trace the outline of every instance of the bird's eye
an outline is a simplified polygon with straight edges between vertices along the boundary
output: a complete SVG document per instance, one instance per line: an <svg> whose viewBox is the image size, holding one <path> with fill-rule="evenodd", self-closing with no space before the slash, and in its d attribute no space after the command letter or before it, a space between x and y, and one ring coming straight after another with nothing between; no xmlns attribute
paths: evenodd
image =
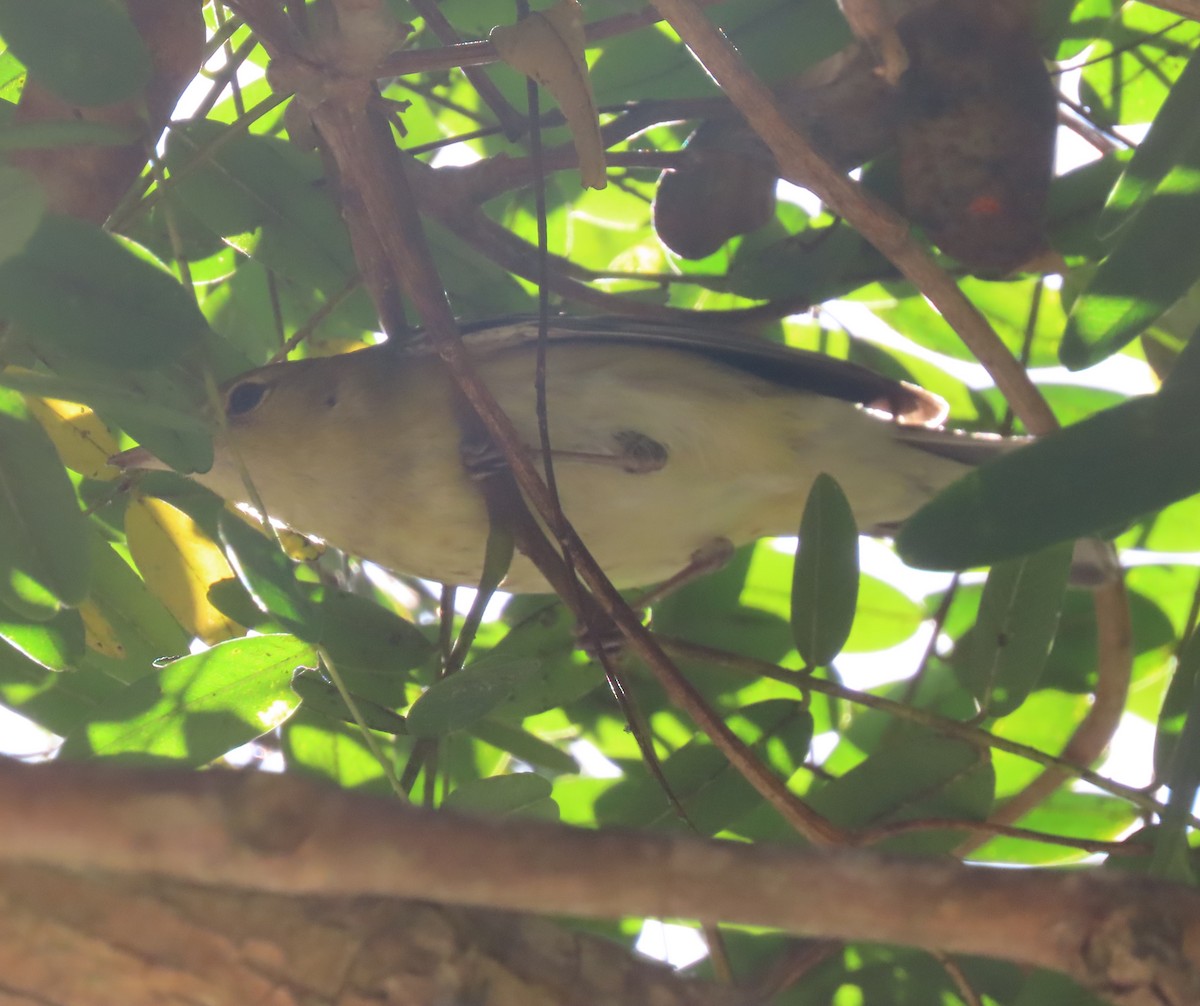
<svg viewBox="0 0 1200 1006"><path fill-rule="evenodd" d="M244 416L256 409L266 398L271 386L267 383L259 380L251 379L242 382L232 387L226 395L226 413L229 418L236 418Z"/></svg>

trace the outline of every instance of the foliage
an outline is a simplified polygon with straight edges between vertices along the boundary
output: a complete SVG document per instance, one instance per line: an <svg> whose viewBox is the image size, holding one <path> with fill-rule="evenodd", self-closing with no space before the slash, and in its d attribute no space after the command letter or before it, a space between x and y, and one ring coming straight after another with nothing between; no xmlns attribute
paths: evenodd
<svg viewBox="0 0 1200 1006"><path fill-rule="evenodd" d="M288 769L355 789L494 814L552 815L572 824L681 829L745 840L797 841L795 833L631 657L623 665L640 724L661 765L648 768L599 667L579 649L572 619L552 598L515 597L482 626L458 673L444 675L446 597L430 584L390 577L344 555L263 534L184 478L160 472L131 483L102 459L137 441L180 470L205 469L211 460L207 409L216 383L289 347L297 356L331 354L374 339L378 323L322 161L261 72L245 73L231 93L218 78L200 116L178 119L104 227L47 210L28 170L0 171L0 621L0 702L65 741L59 755L202 766L251 741L251 760L278 748ZM940 499L904 532L903 553L940 569L1004 559L923 595L892 557L855 574L853 525L833 484L795 504L810 528L796 565L785 547L764 540L653 607L652 620L687 678L758 758L832 825L891 850L940 855L971 845L970 856L1026 866L1077 863L1095 849L1121 864L1191 881L1188 806L1200 779L1195 742L1197 566L1177 553L1200 551L1195 329L1200 309L1195 233L1195 23L1142 3L1046 3L1036 44L1078 84L1093 160L1054 179L1048 192L1048 241L1066 267L1061 286L1033 264L1008 274L939 257L1014 354L1032 368L1115 359L1169 378L1147 399L1034 373L1068 433L981 469ZM590 45L591 86L611 143L608 188L582 189L560 118L544 116L546 214L555 307L758 309L765 334L922 384L950 402L950 426L1010 433L1015 420L999 395L963 383L967 350L914 286L845 223L808 199L774 203L768 219L696 260L673 253L654 232L654 187L716 87L668 30L645 24ZM536 215L525 138L508 139L495 109L526 110L525 80L501 64L482 71L494 95L449 66L383 80L400 146L415 155L431 250L455 313L467 321L536 309ZM88 0L89 24L61 14L31 27L18 3L0 2L0 134L5 150L126 142L120 128L80 122L38 132L16 111L29 75L76 103L131 100L144 84L149 56L113 3ZM1124 713L1156 728L1155 781L1171 786L1171 807L1097 777L1023 806L1013 822L1045 837L947 824L1009 820L1002 811L1092 718L1093 694L1125 696ZM772 82L803 72L851 41L844 20L829 0L732 0L711 10L755 69ZM777 996L783 1002L928 1002L954 995L951 975L922 955L893 948L845 948ZM1062 581L1064 538L1106 533L1144 562L1128 577L1133 657L1128 681L1089 594ZM1059 1002L1059 980L984 961L963 961L960 975L989 1002ZM735 974L749 983L790 951L779 934L732 932L725 947ZM238 19L205 6L215 58L261 69L268 59ZM436 5L465 39L514 20L508 0L451 0ZM894 155L884 150L864 170L864 186L899 205ZM443 45L417 5L389 5L414 27L404 49L417 53ZM638 9L626 0L587 0L589 24ZM904 344L871 342L870 316L902 333ZM1152 848L1132 827L1163 814ZM1152 122L1140 149L1123 138ZM1116 717L1087 753L1098 759ZM619 771L595 773L596 755Z"/></svg>

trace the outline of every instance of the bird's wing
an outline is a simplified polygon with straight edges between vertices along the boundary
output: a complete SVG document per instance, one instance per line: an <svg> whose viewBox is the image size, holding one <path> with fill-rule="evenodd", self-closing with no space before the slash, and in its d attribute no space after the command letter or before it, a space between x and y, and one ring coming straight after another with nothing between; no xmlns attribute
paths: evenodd
<svg viewBox="0 0 1200 1006"><path fill-rule="evenodd" d="M905 425L936 427L944 421L947 410L945 402L935 394L908 383L885 377L864 367L822 354L788 347L747 334L738 334L697 323L678 323L609 316L585 317L551 317L547 336L551 341L651 345L691 352L789 388L853 402L884 413ZM462 336L469 347L478 351L501 350L531 343L538 337L538 319L533 316L515 316L462 326ZM431 351L429 343L419 334L400 351L421 356Z"/></svg>

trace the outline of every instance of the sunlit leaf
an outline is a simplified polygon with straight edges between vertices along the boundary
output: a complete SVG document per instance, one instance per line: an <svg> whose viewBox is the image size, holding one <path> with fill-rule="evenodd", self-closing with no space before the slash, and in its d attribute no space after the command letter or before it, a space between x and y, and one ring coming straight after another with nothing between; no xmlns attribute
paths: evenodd
<svg viewBox="0 0 1200 1006"><path fill-rule="evenodd" d="M86 595L89 571L84 519L73 490L43 429L30 419L20 395L0 389L0 600L25 618L50 619L62 606L78 603Z"/></svg>
<svg viewBox="0 0 1200 1006"><path fill-rule="evenodd" d="M107 461L118 449L118 442L108 428L90 408L81 404L55 399L26 396L26 403L30 413L43 427L53 443L64 465L89 478L113 481L120 472Z"/></svg>
<svg viewBox="0 0 1200 1006"><path fill-rule="evenodd" d="M1142 142L1133 154L1113 189L1096 225L1103 235L1109 236L1142 207L1168 172L1188 155L1189 148L1197 139L1198 124L1192 112L1200 98L1200 59L1193 57L1176 80Z"/></svg>
<svg viewBox="0 0 1200 1006"><path fill-rule="evenodd" d="M76 666L84 651L84 623L78 611L68 609L61 611L48 621L36 621L25 618L0 606L0 639L29 659L52 671L70 671Z"/></svg>
<svg viewBox="0 0 1200 1006"><path fill-rule="evenodd" d="M363 738L360 730L355 726L332 722L323 714L310 709L307 704L302 704L281 730L283 749L290 771L313 775L347 788L361 788L383 795L391 795L383 769Z"/></svg>
<svg viewBox="0 0 1200 1006"><path fill-rule="evenodd" d="M1155 741L1156 780L1170 788L1167 809L1154 836L1153 871L1162 876L1185 883L1194 883L1195 876L1189 862L1188 820L1200 783L1200 691L1196 687L1196 677L1200 667L1200 639L1194 630L1177 664L1171 688L1168 692Z"/></svg>
<svg viewBox="0 0 1200 1006"><path fill-rule="evenodd" d="M62 750L63 756L114 755L166 758L201 766L281 724L301 701L291 688L292 675L299 666L316 666L317 655L311 646L291 636L261 636L229 641L202 652L173 661L156 674L138 680L95 708L87 725L69 735Z"/></svg>
<svg viewBox="0 0 1200 1006"><path fill-rule="evenodd" d="M80 610L87 628L93 630L93 616L102 621L105 630L115 635L115 646L110 643L104 654L112 661L105 665L107 673L120 680L129 682L153 671L153 662L159 659L177 657L188 651L189 637L157 596L96 529L92 528L88 534L92 564L91 593Z"/></svg>

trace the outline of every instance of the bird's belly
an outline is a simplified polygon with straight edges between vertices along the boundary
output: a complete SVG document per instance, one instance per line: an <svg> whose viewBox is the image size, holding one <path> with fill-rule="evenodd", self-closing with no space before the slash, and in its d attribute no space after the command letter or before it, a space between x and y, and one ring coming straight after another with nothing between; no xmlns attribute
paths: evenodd
<svg viewBox="0 0 1200 1006"><path fill-rule="evenodd" d="M663 473L629 473L573 460L555 466L564 513L600 565L618 587L646 585L665 579L684 568L697 550L721 537L739 545L780 529L761 524L770 517L758 486L729 484L690 487L683 501L668 486L664 494ZM458 585L477 585L482 569L488 531L487 507L471 483L464 479L460 486L444 486L429 505L387 515L377 499L364 502L362 519L330 536L331 544L398 572ZM516 593L549 591L547 582L529 558L516 552L503 587ZM395 533L381 535L376 522L386 520ZM341 507L351 509L343 496Z"/></svg>

